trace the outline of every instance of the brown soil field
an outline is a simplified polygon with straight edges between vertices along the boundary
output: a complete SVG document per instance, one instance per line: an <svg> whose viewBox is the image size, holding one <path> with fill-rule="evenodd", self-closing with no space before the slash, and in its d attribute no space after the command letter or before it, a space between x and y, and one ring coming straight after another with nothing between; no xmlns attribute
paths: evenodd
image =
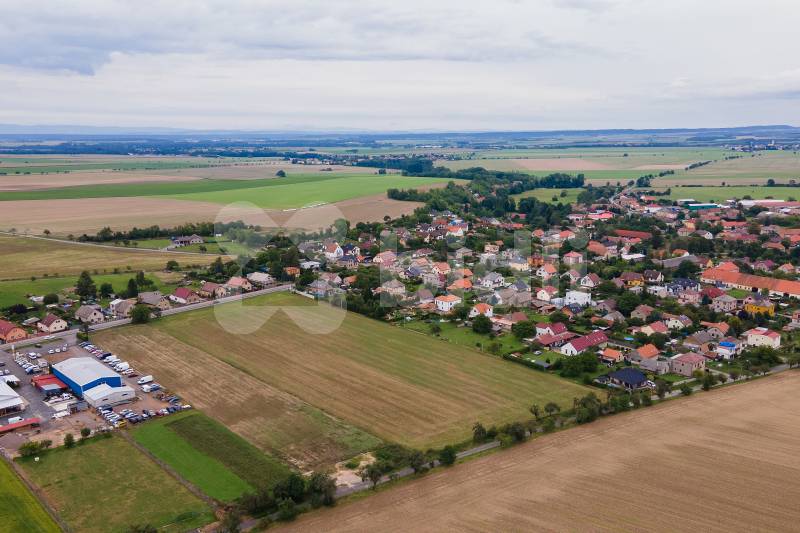
<svg viewBox="0 0 800 533"><path fill-rule="evenodd" d="M145 173L141 172L83 171L81 172L71 172L67 174L41 174L0 176L0 191L22 191L57 188L82 185L113 184L159 182L191 181L199 178L188 175L172 175Z"/></svg>
<svg viewBox="0 0 800 533"><path fill-rule="evenodd" d="M649 164L647 165L642 165L634 167L633 170L682 170L687 166L684 164Z"/></svg>
<svg viewBox="0 0 800 533"><path fill-rule="evenodd" d="M372 169L361 167L337 165L326 166L322 165L311 165L293 164L282 161L266 161L262 160L250 163L240 163L216 167L173 169L159 171L164 175L187 176L196 178L231 179L262 179L273 178L279 170L284 170L288 176L302 174L330 173L326 169L330 168L333 172L342 173L364 174L369 173Z"/></svg>
<svg viewBox="0 0 800 533"><path fill-rule="evenodd" d="M141 250L117 249L110 247L33 238L16 237L0 235L0 279L21 279L33 276L41 277L45 274L62 276L76 274L84 270L106 272L112 272L115 267L123 271L130 267L135 270L163 270L166 262L172 259L184 264L208 264L218 256L210 254L187 254Z"/></svg>
<svg viewBox="0 0 800 533"><path fill-rule="evenodd" d="M84 233L93 234L107 225L116 231L156 224L166 228L184 223L216 220L223 206L215 203L167 199L152 197L106 198L12 201L2 203L0 211L0 231L15 228L21 233L41 234L47 228L55 235L64 236L69 234L80 235ZM414 202L403 202L389 199L384 195L375 195L340 202L311 209L290 211L266 210L255 217L247 210L243 211L227 208L222 221L242 220L262 224L265 213L279 225L290 223L290 227L312 229L329 225L343 213L351 222L382 220L385 214L394 217L411 212L422 204Z"/></svg>
<svg viewBox="0 0 800 533"><path fill-rule="evenodd" d="M482 457L336 508L316 512L280 529L284 531L647 531L669 532L680 531L797 531L800 514L800 420L800 373L792 371L754 382L733 386L610 418L531 441L509 450Z"/></svg>

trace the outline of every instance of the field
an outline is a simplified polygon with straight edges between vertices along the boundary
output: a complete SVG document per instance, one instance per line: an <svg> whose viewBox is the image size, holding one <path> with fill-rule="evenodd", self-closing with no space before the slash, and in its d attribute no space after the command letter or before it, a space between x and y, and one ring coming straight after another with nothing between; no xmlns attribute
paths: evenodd
<svg viewBox="0 0 800 533"><path fill-rule="evenodd" d="M0 518L0 533L14 533L22 531L33 533L58 533L60 529L33 494L28 489L4 461L0 461Z"/></svg>
<svg viewBox="0 0 800 533"><path fill-rule="evenodd" d="M669 198L674 200L691 198L701 202L722 202L729 199L736 198L741 199L745 196L749 196L753 199L762 199L769 198L783 200L800 199L800 187L784 187L776 186L772 187L760 186L730 186L720 187L705 186L701 187L671 187Z"/></svg>
<svg viewBox="0 0 800 533"><path fill-rule="evenodd" d="M39 462L26 459L20 461L30 477L41 489L50 503L73 530L88 533L120 532L134 524L149 524L163 531L183 531L212 522L214 518L210 508L120 436L109 439L95 439L71 449L58 448L42 456Z"/></svg>
<svg viewBox="0 0 800 533"><path fill-rule="evenodd" d="M192 412L152 421L133 430L134 439L209 496L222 501L230 501L249 491L254 491L256 487L271 486L289 473L288 469L279 462L268 457L220 424L197 412Z"/></svg>
<svg viewBox="0 0 800 533"><path fill-rule="evenodd" d="M575 188L563 189L566 194L566 196L561 197L562 189L536 189L527 191L513 196L516 200L524 198L532 197L544 202L551 203L561 203L565 204L577 201L578 196L583 189ZM555 196L556 202L552 201Z"/></svg>
<svg viewBox="0 0 800 533"><path fill-rule="evenodd" d="M454 324L446 322L444 323L439 323L441 330L438 339L462 346L486 351L491 344L496 343L500 346L500 354L505 354L523 349L525 345L514 336L510 334L507 334L491 339L487 336L476 333L469 327L458 327ZM412 321L410 322L405 322L402 327L431 336L430 324L419 321ZM480 343L480 347L476 346Z"/></svg>
<svg viewBox="0 0 800 533"><path fill-rule="evenodd" d="M85 270L92 272L96 270L100 273L111 273L115 268L121 271L132 270L163 270L168 260L175 260L182 264L195 264L202 265L211 263L216 257L209 254L185 254L128 249L66 242L44 239L0 235L0 279L19 279L35 277L73 275Z"/></svg>
<svg viewBox="0 0 800 533"><path fill-rule="evenodd" d="M96 342L157 375L162 382L219 421L263 449L296 464L327 464L374 446L381 439L424 449L469 438L473 422L500 423L522 419L533 402L555 401L565 406L588 389L454 344L436 341L429 337L283 293L250 300L251 306L230 305L169 317L152 325L111 329L95 335Z"/></svg>
<svg viewBox="0 0 800 533"><path fill-rule="evenodd" d="M796 531L800 513L796 503L800 497L800 399L795 392L800 384L800 372L788 373L613 417L535 440L510 450L480 458L348 504L304 516L280 531L411 531L713 531Z"/></svg>

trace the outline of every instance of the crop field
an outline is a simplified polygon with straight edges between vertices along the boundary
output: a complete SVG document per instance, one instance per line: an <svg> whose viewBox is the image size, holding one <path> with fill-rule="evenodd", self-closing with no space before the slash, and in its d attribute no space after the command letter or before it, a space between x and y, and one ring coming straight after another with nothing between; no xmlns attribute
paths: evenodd
<svg viewBox="0 0 800 533"><path fill-rule="evenodd" d="M579 188L571 188L569 189L536 189L527 191L513 196L516 200L524 198L532 197L544 202L551 203L562 203L564 204L577 202L578 195L584 190ZM566 196L560 196L563 191Z"/></svg>
<svg viewBox="0 0 800 533"><path fill-rule="evenodd" d="M787 373L620 415L536 439L512 449L473 460L335 508L306 515L278 531L415 531L704 531L726 533L732 531L795 531L800 515L796 502L800 496L800 397L795 393L800 384L800 372Z"/></svg>
<svg viewBox="0 0 800 533"><path fill-rule="evenodd" d="M61 530L45 510L37 499L4 461L0 461L0 533L14 533L23 531L33 533L57 533Z"/></svg>
<svg viewBox="0 0 800 533"><path fill-rule="evenodd" d="M285 465L267 456L220 424L196 412L154 420L135 429L132 434L136 441L209 496L222 501L230 501L249 491L254 491L256 487L271 486L290 473Z"/></svg>
<svg viewBox="0 0 800 533"><path fill-rule="evenodd" d="M701 187L671 187L669 199L686 199L691 198L701 202L722 202L729 199L736 198L741 199L747 195L754 199L775 199L779 200L800 199L800 187L784 187L776 186L772 187L760 186L705 186Z"/></svg>
<svg viewBox="0 0 800 533"><path fill-rule="evenodd" d="M213 417L261 448L295 463L322 463L370 448L380 439L422 448L468 439L475 420L498 424L525 418L531 403L554 401L566 406L587 388L529 370L482 353L320 304L284 292L250 300L247 305L230 305L173 316L148 326L117 328L97 334L96 342L159 376L162 382Z"/></svg>
<svg viewBox="0 0 800 533"><path fill-rule="evenodd" d="M120 436L108 439L93 439L72 449L58 448L43 454L38 462L28 459L19 460L25 470L63 520L75 531L90 533L122 532L132 525L150 524L160 530L173 532L184 531L212 522L214 518L210 508Z"/></svg>
<svg viewBox="0 0 800 533"><path fill-rule="evenodd" d="M46 274L53 277L78 274L84 270L101 273L111 273L116 269L122 271L135 270L163 270L168 260L175 260L182 264L210 264L216 257L209 254L181 254L168 252L140 251L121 248L64 242L54 240L0 235L0 279L24 279L33 276L42 277Z"/></svg>

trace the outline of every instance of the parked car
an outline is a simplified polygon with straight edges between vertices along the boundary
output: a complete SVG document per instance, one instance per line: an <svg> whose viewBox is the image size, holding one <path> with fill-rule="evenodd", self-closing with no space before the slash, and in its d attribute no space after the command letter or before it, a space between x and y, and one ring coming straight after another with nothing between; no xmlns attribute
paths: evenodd
<svg viewBox="0 0 800 533"><path fill-rule="evenodd" d="M142 385L150 383L154 380L152 375L148 375L142 377L137 380L137 384Z"/></svg>

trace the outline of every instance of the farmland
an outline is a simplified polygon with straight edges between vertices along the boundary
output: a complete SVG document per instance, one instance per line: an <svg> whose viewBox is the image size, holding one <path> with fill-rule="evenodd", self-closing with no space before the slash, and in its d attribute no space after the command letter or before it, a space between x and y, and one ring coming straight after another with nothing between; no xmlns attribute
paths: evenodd
<svg viewBox="0 0 800 533"><path fill-rule="evenodd" d="M763 199L768 198L781 200L800 199L800 187L784 187L776 186L772 187L758 186L704 186L702 187L671 187L669 198L674 200L691 198L699 202L722 202L728 199L736 198L741 199L747 196L753 199Z"/></svg>
<svg viewBox="0 0 800 533"><path fill-rule="evenodd" d="M464 347L442 342L352 313L347 313L288 294L275 294L250 300L251 306L220 306L226 310L205 310L169 317L150 326L118 328L96 334L97 342L161 376L161 382L181 393L194 404L262 449L296 463L323 464L373 447L379 439L424 448L467 439L475 420L500 423L523 419L531 402L555 401L565 406L588 389L554 377L534 372ZM330 331L313 333L314 328L331 325ZM238 335L230 331L243 327L250 333Z"/></svg>
<svg viewBox="0 0 800 533"><path fill-rule="evenodd" d="M523 198L533 197L540 201L551 203L574 203L583 189L573 188L571 189L534 189L512 196L518 201ZM562 196L562 191L566 195Z"/></svg>
<svg viewBox="0 0 800 533"><path fill-rule="evenodd" d="M346 531L354 528L381 531L429 530L434 531L505 530L657 531L694 530L728 532L734 530L794 531L800 514L795 503L800 495L800 461L797 456L799 399L795 392L800 383L800 373L793 372L618 416L534 440L506 452L483 457L361 500L301 518L281 531ZM608 502L624 502L610 510Z"/></svg>
<svg viewBox="0 0 800 533"><path fill-rule="evenodd" d="M0 255L0 279L18 279L35 277L73 275L85 270L110 273L117 269L121 271L136 270L162 270L168 260L176 260L180 263L204 265L213 261L215 256L208 254L179 254L167 252L142 251L119 249L109 246L99 246L58 241L49 239L41 239L0 235L0 243L4 252Z"/></svg>
<svg viewBox="0 0 800 533"><path fill-rule="evenodd" d="M56 533L61 530L35 497L4 461L0 461L0 518L0 532L11 533L22 531L33 533Z"/></svg>
<svg viewBox="0 0 800 533"><path fill-rule="evenodd" d="M288 474L288 469L280 463L268 457L223 426L201 414L193 412L157 420L137 428L133 433L134 439L209 496L224 501L230 501L249 491L254 491L256 487L270 486Z"/></svg>
<svg viewBox="0 0 800 533"><path fill-rule="evenodd" d="M90 533L119 532L134 524L148 524L166 531L182 531L209 523L214 519L210 509L148 458L119 436L108 439L93 439L72 449L58 448L44 454L37 463L29 459L20 461L32 480L40 487L48 501L73 530Z"/></svg>

